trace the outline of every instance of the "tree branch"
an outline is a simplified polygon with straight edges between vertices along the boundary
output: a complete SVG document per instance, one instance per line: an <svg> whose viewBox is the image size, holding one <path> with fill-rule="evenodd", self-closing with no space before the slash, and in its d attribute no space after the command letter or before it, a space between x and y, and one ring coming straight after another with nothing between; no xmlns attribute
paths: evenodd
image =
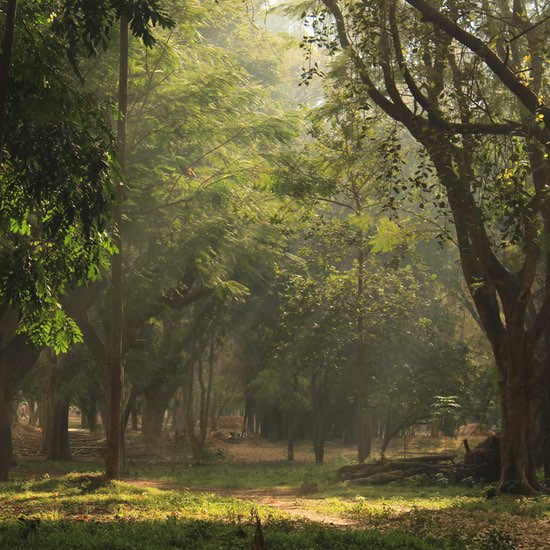
<svg viewBox="0 0 550 550"><path fill-rule="evenodd" d="M493 50L483 41L465 30L456 23L433 7L425 0L405 0L408 4L420 12L424 20L433 24L462 44L482 59L485 63L508 89L511 93L515 95L528 111L535 115L542 114L547 122L550 121L550 108L539 100L538 96L525 84L519 78ZM549 140L548 132L543 132L546 145Z"/></svg>

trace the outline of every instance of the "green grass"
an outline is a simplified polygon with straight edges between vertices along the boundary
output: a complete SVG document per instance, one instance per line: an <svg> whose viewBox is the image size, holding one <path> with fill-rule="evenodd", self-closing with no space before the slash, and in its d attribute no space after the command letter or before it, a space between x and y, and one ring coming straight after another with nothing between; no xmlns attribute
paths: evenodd
<svg viewBox="0 0 550 550"><path fill-rule="evenodd" d="M288 521L272 510L242 500L205 493L163 490L135 485L127 482L106 482L97 471L53 476L45 475L37 479L18 479L0 486L0 548L19 549L35 548L50 549L105 549L149 549L170 548L231 549L250 548L255 532L255 518L260 517L265 524L264 534L268 547L293 549L314 548L336 549L340 548L407 549L427 550L434 547L420 538L402 533L382 534L372 530L344 531L303 522Z"/></svg>
<svg viewBox="0 0 550 550"><path fill-rule="evenodd" d="M55 522L44 522L34 529L16 524L0 525L0 547L12 550L26 550L30 548L75 550L110 549L148 550L169 549L250 549L256 529L252 523L234 524L208 521L166 520L167 521L113 522L107 524L79 523L63 521ZM301 550L312 548L331 550L347 549L398 550L435 550L435 546L412 535L402 534L383 535L375 532L342 531L318 526L285 521L268 523L263 532L268 548L276 549Z"/></svg>
<svg viewBox="0 0 550 550"><path fill-rule="evenodd" d="M546 496L531 498L504 497L486 500L484 487L430 486L397 483L384 486L355 486L338 480L336 473L339 464L319 466L303 463L291 465L284 461L252 464L214 464L205 466L153 465L141 463L131 465L131 477L124 481L108 483L102 479L100 465L22 461L10 483L0 485L0 548L249 548L254 535L256 513L265 525L265 537L270 549L315 548L389 548L505 550L516 547L521 539L523 547L546 548L540 541L549 540L550 498ZM351 519L356 525L345 530L288 519L283 512L253 503L258 490L270 495L290 495L300 508L331 516ZM305 481L318 483L319 492L306 497L297 496L297 489ZM224 493L239 489L241 499L215 494L217 489ZM246 490L252 491L247 502Z"/></svg>

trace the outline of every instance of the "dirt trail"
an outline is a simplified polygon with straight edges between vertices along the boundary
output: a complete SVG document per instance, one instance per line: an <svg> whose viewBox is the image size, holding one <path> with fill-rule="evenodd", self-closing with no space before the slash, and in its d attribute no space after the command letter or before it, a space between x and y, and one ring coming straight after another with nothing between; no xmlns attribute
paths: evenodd
<svg viewBox="0 0 550 550"><path fill-rule="evenodd" d="M199 493L209 493L238 499L256 505L266 506L281 511L295 519L305 519L313 522L343 527L358 525L355 521L340 516L322 513L304 507L304 499L288 491L277 491L230 489L226 488L186 486L150 480L138 479L125 479L125 481L137 486L150 487L162 490L179 491L189 491ZM316 499L306 499L310 502Z"/></svg>

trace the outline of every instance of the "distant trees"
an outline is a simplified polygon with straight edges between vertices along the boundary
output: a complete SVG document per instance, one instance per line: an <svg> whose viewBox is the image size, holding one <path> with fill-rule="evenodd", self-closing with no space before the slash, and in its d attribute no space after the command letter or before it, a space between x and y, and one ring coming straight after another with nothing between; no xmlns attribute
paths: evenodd
<svg viewBox="0 0 550 550"><path fill-rule="evenodd" d="M274 71L263 72L260 60L237 55L231 36L216 27L239 28L253 40L258 31L240 19L240 4L229 9L197 10L192 17L177 18L175 28L159 35L157 47L143 50L135 40L130 47L125 177L122 230L125 236L122 280L124 305L122 359L126 367L126 395L122 425L127 423L133 410L142 402L144 432L154 437L160 436L164 414L176 394L196 392L201 372L198 363L208 364L205 340L201 331L216 331L213 359L217 357L228 316L249 292L249 287L263 277L263 271L276 257L282 240L281 229L269 223L277 207L265 190L265 173L269 165L267 151L274 151L283 138L294 133L294 122L283 112L283 96L275 100L265 86L277 80L280 59L269 60ZM111 313L107 304L108 288L105 284L82 289L66 306L82 330L84 340L104 379L110 354ZM103 56L80 66L97 95L113 104L117 79L113 52L109 51ZM201 427L197 455L201 455L205 433Z"/></svg>
<svg viewBox="0 0 550 550"><path fill-rule="evenodd" d="M248 429L274 439L287 438L289 460L297 437L312 437L316 461L323 462L325 439L330 436L358 442L358 460L365 460L377 435L386 443L413 423L429 421L458 395L457 408L466 419L474 402L488 401L476 387L465 393L465 380L477 377L488 386L486 368L471 369L480 356L471 354L443 279L427 274L434 250L425 243L435 235L445 237L447 203L428 154L391 124L373 123L360 73L344 59L333 65L333 87L302 129L302 115L289 99L285 53L293 41L273 36L244 20L240 2L194 6L175 4L169 17L159 2L90 2L76 0L57 4L19 2L19 17L31 23L15 33L9 82L3 169L0 179L1 222L0 311L0 477L7 477L11 448L7 445L13 392L35 362L42 345L60 352L81 341L66 355L42 360L35 371L48 389L44 397L30 384L23 388L33 400L43 400L44 448L52 459L68 458L67 421L69 402L82 409L83 424L94 430L98 409L109 436L108 476L119 476L119 434L139 409L144 435L157 438L169 409L179 435L185 434L194 460L202 460L213 413L225 401L243 405ZM499 224L498 209L488 209L484 222L510 236L509 257L519 254L510 224ZM480 171L491 142L480 144L470 164ZM493 177L506 177L516 191L526 173L519 168ZM451 157L465 146L446 133L433 147L448 143ZM408 209L398 203L405 190L424 202ZM523 194L502 195L508 213L513 213ZM443 251L439 275L452 263L452 254ZM440 47L428 40L426 58ZM110 38L122 45L122 64ZM27 51L20 42L39 35ZM107 273L109 255L113 255L113 275ZM119 120L116 141L111 118ZM127 30L142 41L124 39ZM498 143L503 156L509 145Z"/></svg>

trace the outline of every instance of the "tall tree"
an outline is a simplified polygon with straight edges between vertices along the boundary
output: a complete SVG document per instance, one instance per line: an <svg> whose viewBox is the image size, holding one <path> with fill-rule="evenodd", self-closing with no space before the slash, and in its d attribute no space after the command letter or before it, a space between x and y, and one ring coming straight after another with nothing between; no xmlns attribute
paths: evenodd
<svg viewBox="0 0 550 550"><path fill-rule="evenodd" d="M28 361L16 361L19 354L26 354L28 346L20 333L24 332L34 345L47 345L65 352L72 342L81 340L81 332L62 307L59 298L69 286L97 279L112 247L105 229L112 195L110 158L113 152L112 136L105 124L104 111L78 78L78 60L83 52L108 41L105 33L123 13L128 15L132 31L147 43L153 42L149 24L169 25L169 21L155 2L134 4L109 2L92 5L78 1L72 2L19 2L16 13L15 2L8 2L0 84L0 94L7 99L0 116L7 114L0 133L5 137L0 185L1 208L0 253L2 259L0 273L2 375L1 379L3 399L8 399L29 368ZM3 443L1 475L6 477L9 466L6 458L11 450L9 431L2 428ZM25 21L24 25L16 26L16 20Z"/></svg>
<svg viewBox="0 0 550 550"><path fill-rule="evenodd" d="M539 488L535 462L535 447L546 367L538 352L550 318L550 295L545 287L542 300L534 300L532 292L541 252L540 227L547 228L548 160L548 100L543 86L548 16L541 6L517 1L484 6L474 14L475 3L457 3L451 0L428 3L423 0L408 0L405 10L392 0L363 1L354 3L324 0L324 10L332 16L330 20L317 19L317 38L333 52L340 47L345 53L352 69L350 91L364 106L373 105L405 127L427 154L445 192L453 217L463 273L485 332L491 344L498 369L502 420L501 451L501 488L517 482L526 494ZM501 254L504 242L519 244L522 254L519 266L509 265ZM526 314L531 305L536 311L535 317Z"/></svg>
<svg viewBox="0 0 550 550"><path fill-rule="evenodd" d="M111 270L112 329L111 336L109 417L108 442L108 450L106 460L106 474L109 479L119 479L120 475L122 441L124 434L122 427L122 417L124 378L123 359L123 304L122 271L123 242L122 231L122 213L124 194L124 183L126 168L126 123L128 107L129 28L127 19L124 15L120 21L120 40L119 63L117 142L117 156L121 180L116 187L116 193L113 206L113 242L117 249L112 259Z"/></svg>

